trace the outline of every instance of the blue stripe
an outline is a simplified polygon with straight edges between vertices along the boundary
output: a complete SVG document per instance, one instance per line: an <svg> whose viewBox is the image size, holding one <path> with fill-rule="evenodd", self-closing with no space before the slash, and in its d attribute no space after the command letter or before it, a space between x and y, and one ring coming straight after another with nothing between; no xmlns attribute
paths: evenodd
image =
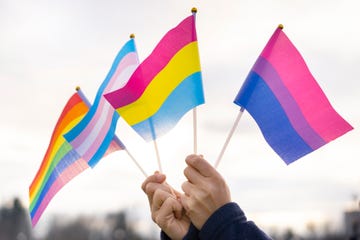
<svg viewBox="0 0 360 240"><path fill-rule="evenodd" d="M89 165L93 168L101 159L104 155L114 137L116 128L116 124L119 117L119 114L115 111L113 114L113 115L110 127L103 141L98 149L92 157L88 162Z"/></svg>
<svg viewBox="0 0 360 240"><path fill-rule="evenodd" d="M152 116L146 120L143 121L132 126L135 131L140 135L147 141L153 140L163 135L174 127L184 114L196 106L204 103L204 95L203 91L202 82L201 72L197 72L182 81L182 82L168 97L158 111Z"/></svg>
<svg viewBox="0 0 360 240"><path fill-rule="evenodd" d="M271 90L262 78L256 72L250 72L250 73L235 99L234 103L245 108L255 120L260 128L265 139L277 154L288 164L313 151L313 150L301 137L295 130L291 124L285 112Z"/></svg>
<svg viewBox="0 0 360 240"><path fill-rule="evenodd" d="M98 90L95 100L93 104L90 108L88 112L80 122L73 128L67 133L64 135L65 139L69 142L72 142L86 127L89 123L93 117L98 107L101 98L105 89L113 75L115 73L118 66L122 59L128 54L132 52L136 52L135 42L134 39L130 39L123 47L119 52L116 57L108 74Z"/></svg>
<svg viewBox="0 0 360 240"><path fill-rule="evenodd" d="M45 185L43 187L36 203L31 212L31 217L32 219L35 215L43 199L53 184L65 169L66 169L72 164L80 158L76 151L72 150L70 150L59 162L55 168L53 169L51 174L47 180Z"/></svg>

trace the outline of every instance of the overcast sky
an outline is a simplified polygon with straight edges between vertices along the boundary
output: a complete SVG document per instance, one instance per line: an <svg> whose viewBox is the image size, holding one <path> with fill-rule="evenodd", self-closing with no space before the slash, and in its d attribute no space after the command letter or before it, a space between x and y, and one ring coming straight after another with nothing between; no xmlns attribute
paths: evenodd
<svg viewBox="0 0 360 240"><path fill-rule="evenodd" d="M117 52L128 39L131 33L135 33L140 61L146 58L164 34L189 15L192 7L198 7L197 27L206 103L198 108L199 151L213 164L239 110L232 102L248 72L278 24L284 24L284 31L302 54L310 69L334 107L356 129L288 166L267 145L254 121L245 113L218 169L229 183L234 201L238 202L250 218L266 229L292 227L302 229L311 221L321 224L325 222L335 226L341 219L341 213L351 206L352 195L360 193L359 131L360 123L360 55L359 2L355 0L299 0L289 1L281 0L167 1L163 0L99 1L0 0L0 101L1 107L0 130L1 141L0 174L0 205L19 195L24 204L28 204L28 187L36 173L47 148L53 128L65 103L79 84L91 102L107 73ZM124 151L114 153L101 161L95 169L86 171L68 184L52 201L38 224L39 228L49 222L53 213L104 213L124 208L148 211L147 200L140 187L144 177ZM168 176L168 182L178 189L183 181L184 158L192 152L192 114L187 114L171 132L158 140L158 144L164 171ZM152 144L143 142L121 119L117 126L117 134L130 151L149 174L157 169L155 154Z"/></svg>

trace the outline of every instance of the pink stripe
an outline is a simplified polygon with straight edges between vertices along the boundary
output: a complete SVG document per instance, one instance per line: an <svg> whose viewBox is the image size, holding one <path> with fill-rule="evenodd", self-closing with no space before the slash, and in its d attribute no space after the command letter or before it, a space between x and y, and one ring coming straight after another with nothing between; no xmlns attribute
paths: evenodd
<svg viewBox="0 0 360 240"><path fill-rule="evenodd" d="M112 140L107 150L104 155L105 156L106 156L111 153L118 150L122 150L123 149L122 146L121 146L114 140ZM114 137L116 137L115 135Z"/></svg>
<svg viewBox="0 0 360 240"><path fill-rule="evenodd" d="M71 144L75 149L79 147L83 142L87 141L87 139L90 134L93 130L94 127L103 113L104 104L108 102L102 97L100 100L98 107L93 117L90 121L89 123L84 129L71 143ZM112 91L111 86L112 86L116 83L117 78L125 68L131 65L137 64L138 63L137 56L134 52L130 54L126 55L120 63L115 73L110 82L106 88L107 89L103 92ZM112 114L114 111L113 109Z"/></svg>
<svg viewBox="0 0 360 240"><path fill-rule="evenodd" d="M89 161L98 150L109 130L110 126L112 122L112 117L115 111L111 106L107 106L109 107L109 109L108 113L105 119L107 120L102 124L101 125L101 129L99 133L97 135L94 142L90 145L92 146L87 146L87 150L84 154L83 157L85 161ZM106 104L110 105L109 103Z"/></svg>
<svg viewBox="0 0 360 240"><path fill-rule="evenodd" d="M99 119L100 119L104 109L104 104L108 102L102 97L100 100L98 107L93 117L90 121L89 123L84 129L71 143L72 147L76 149L85 142L89 135L90 135Z"/></svg>
<svg viewBox="0 0 360 240"><path fill-rule="evenodd" d="M340 136L353 128L333 109L333 108L322 90L310 72L305 62L298 51L283 32L279 27L271 38L261 54L267 61L271 63L278 73L284 84L291 94L299 106L310 126L327 142L328 142Z"/></svg>
<svg viewBox="0 0 360 240"><path fill-rule="evenodd" d="M109 93L115 89L113 87L115 83L118 83L117 79L122 72L130 66L138 65L139 63L138 59L137 54L136 52L130 52L130 53L123 57L123 58L119 64L118 65L115 72L112 77L105 89L103 94Z"/></svg>
<svg viewBox="0 0 360 240"><path fill-rule="evenodd" d="M63 186L67 184L69 181L82 172L88 168L88 164L82 159L80 159L76 161L71 165L68 168L62 172L53 184L43 199L36 213L32 219L32 226L35 226L51 200L59 190L61 190Z"/></svg>
<svg viewBox="0 0 360 240"><path fill-rule="evenodd" d="M124 87L105 95L105 97L112 105L115 109L129 104L139 98L153 78L165 67L174 55L185 46L190 43L197 40L195 28L194 16L192 15L182 21L179 25L168 32L166 34L161 40L150 55L145 59L135 71L128 82Z"/></svg>
<svg viewBox="0 0 360 240"><path fill-rule="evenodd" d="M76 149L78 153L82 156L87 152L89 148L93 143L96 140L97 136L103 127L104 123L110 119L107 119L109 112L114 112L114 110L110 105L110 104L106 102L104 105L103 109L101 109L101 113L99 118L97 122L94 125L86 138ZM88 161L88 159L84 159L87 161Z"/></svg>

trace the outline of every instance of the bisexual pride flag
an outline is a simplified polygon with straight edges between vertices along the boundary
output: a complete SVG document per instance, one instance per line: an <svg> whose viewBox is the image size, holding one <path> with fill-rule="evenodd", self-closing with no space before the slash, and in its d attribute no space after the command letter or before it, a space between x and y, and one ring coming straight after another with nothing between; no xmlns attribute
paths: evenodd
<svg viewBox="0 0 360 240"><path fill-rule="evenodd" d="M298 51L282 30L281 24L276 30L255 63L234 101L234 103L246 109L254 119L260 128L264 137L268 143L278 155L288 164L317 149L354 128L342 118L333 108L322 90L310 72L304 60Z"/></svg>

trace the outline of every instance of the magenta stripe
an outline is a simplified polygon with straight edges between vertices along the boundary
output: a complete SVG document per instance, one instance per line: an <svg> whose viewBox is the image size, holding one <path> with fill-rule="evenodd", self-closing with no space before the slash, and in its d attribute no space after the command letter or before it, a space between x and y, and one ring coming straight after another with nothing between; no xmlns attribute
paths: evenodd
<svg viewBox="0 0 360 240"><path fill-rule="evenodd" d="M295 130L301 137L312 149L316 149L320 147L325 144L325 141L313 130L304 117L298 105L293 98L285 86L277 73L270 63L265 59L260 56L254 65L252 70L256 72L266 83L276 97L280 104L284 110L292 126Z"/></svg>
<svg viewBox="0 0 360 240"><path fill-rule="evenodd" d="M321 138L328 142L340 136L353 128L333 109L333 108L320 87L310 72L305 62L298 51L283 32L279 27L273 35L266 46L261 55L264 58L273 66L281 79L284 85L288 90L300 108L306 120L309 124Z"/></svg>
<svg viewBox="0 0 360 240"><path fill-rule="evenodd" d="M41 203L36 213L32 219L31 218L32 224L32 226L35 226L51 200L59 190L61 190L64 185L65 185L72 179L87 168L88 167L87 163L85 163L83 159L80 159L76 161L60 174L49 190L46 194Z"/></svg>
<svg viewBox="0 0 360 240"><path fill-rule="evenodd" d="M98 150L108 132L111 124L112 122L112 117L115 111L110 105L110 103L106 102L109 106L106 107L110 108L106 117L106 121L101 125L101 129L97 136L96 137L95 141L89 146L87 147L87 151L85 152L83 156L84 160L89 161Z"/></svg>
<svg viewBox="0 0 360 240"><path fill-rule="evenodd" d="M114 84L117 83L117 79L122 72L130 66L137 65L138 65L138 60L137 53L135 52L131 52L125 56L124 57L118 65L115 72L109 82L104 91L104 94L108 93L114 90Z"/></svg>
<svg viewBox="0 0 360 240"><path fill-rule="evenodd" d="M179 25L168 32L161 40L150 55L145 59L135 71L128 82L124 87L113 92L105 95L105 98L112 104L115 109L130 104L139 98L153 78L165 67L174 55L186 45L192 42L197 41L195 27L194 16L192 15L182 21Z"/></svg>

